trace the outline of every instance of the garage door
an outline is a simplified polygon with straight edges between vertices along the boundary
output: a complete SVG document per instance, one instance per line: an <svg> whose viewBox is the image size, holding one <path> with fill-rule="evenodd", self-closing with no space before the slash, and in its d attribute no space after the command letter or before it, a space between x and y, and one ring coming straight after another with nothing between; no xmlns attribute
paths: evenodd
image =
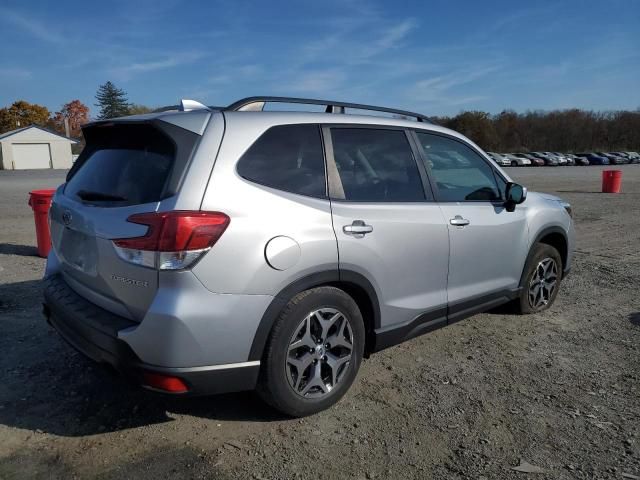
<svg viewBox="0 0 640 480"><path fill-rule="evenodd" d="M42 144L13 144L13 157L14 169L34 169L51 168L51 157L49 144L46 143Z"/></svg>

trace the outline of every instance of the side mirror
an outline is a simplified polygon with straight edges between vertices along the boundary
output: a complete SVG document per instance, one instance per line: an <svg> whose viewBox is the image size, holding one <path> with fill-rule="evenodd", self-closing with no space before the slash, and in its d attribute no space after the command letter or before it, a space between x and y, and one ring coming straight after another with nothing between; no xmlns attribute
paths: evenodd
<svg viewBox="0 0 640 480"><path fill-rule="evenodd" d="M505 207L507 211L512 212L515 210L515 206L522 203L526 200L527 192L526 188L516 183L508 182L506 189L506 196Z"/></svg>

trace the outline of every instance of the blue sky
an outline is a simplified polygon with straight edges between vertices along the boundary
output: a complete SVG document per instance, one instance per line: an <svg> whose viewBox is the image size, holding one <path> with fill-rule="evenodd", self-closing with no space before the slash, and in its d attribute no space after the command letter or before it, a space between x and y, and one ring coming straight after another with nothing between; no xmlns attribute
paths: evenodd
<svg viewBox="0 0 640 480"><path fill-rule="evenodd" d="M0 107L21 99L42 104L54 111L69 100L79 98L96 113L94 95L98 86L109 79L128 93L130 101L151 106L174 104L181 98L192 98L208 104L225 105L240 97L260 94L317 97L405 108L431 115L453 114L470 109L487 111L570 108L575 107L600 110L640 108L640 0L578 1L393 1L335 0L282 2L121 0L98 2L4 0L0 8Z"/></svg>

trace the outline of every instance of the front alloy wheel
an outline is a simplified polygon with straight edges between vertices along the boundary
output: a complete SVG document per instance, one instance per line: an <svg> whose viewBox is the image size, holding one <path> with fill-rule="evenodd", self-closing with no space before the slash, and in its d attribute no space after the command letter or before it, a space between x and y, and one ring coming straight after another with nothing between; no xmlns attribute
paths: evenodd
<svg viewBox="0 0 640 480"><path fill-rule="evenodd" d="M533 247L521 278L519 299L516 304L520 313L526 314L539 312L548 308L553 304L558 294L562 278L563 266L562 259L557 249L547 244L537 243Z"/></svg>
<svg viewBox="0 0 640 480"><path fill-rule="evenodd" d="M547 257L540 261L537 265L530 280L528 294L529 298L529 302L532 308L537 310L547 306L553 297L558 281L558 266L554 259Z"/></svg>

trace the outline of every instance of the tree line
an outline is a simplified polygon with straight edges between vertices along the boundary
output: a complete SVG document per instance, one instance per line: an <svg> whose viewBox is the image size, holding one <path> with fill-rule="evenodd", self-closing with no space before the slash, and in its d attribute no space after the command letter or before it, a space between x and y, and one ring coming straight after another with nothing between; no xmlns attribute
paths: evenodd
<svg viewBox="0 0 640 480"><path fill-rule="evenodd" d="M0 108L0 134L16 129L32 125L36 125L51 129L63 135L67 134L67 123L69 136L73 138L82 138L81 127L90 120L90 108L77 99L76 99L62 105L59 111L52 113L44 106L22 100L18 100L8 107ZM129 115L149 113L152 109L143 105L129 103L126 93L109 81L99 87L96 96L97 103L95 105L99 110L96 119L106 119Z"/></svg>
<svg viewBox="0 0 640 480"><path fill-rule="evenodd" d="M633 111L612 111L600 112L575 109L548 111L528 111L522 114L509 109L495 115L480 111L466 111L452 117L433 117L435 122L464 134L486 150L501 152L553 151L576 153L586 151L640 151L640 109ZM0 108L0 133L33 124L48 127L65 135L65 118L68 124L70 137L81 138L81 126L90 120L89 108L77 99L64 104L59 111L51 114L46 107L18 100L8 107ZM99 87L96 94L97 120L129 115L147 113L153 110L143 105L137 105L129 102L126 92L109 81Z"/></svg>
<svg viewBox="0 0 640 480"><path fill-rule="evenodd" d="M598 112L574 109L548 111L530 111L523 113L507 110L495 115L479 111L462 112L454 117L435 117L434 122L457 131L470 138L486 151L507 152L545 151L575 153L590 151L640 151L640 109L635 111L618 111Z"/></svg>

